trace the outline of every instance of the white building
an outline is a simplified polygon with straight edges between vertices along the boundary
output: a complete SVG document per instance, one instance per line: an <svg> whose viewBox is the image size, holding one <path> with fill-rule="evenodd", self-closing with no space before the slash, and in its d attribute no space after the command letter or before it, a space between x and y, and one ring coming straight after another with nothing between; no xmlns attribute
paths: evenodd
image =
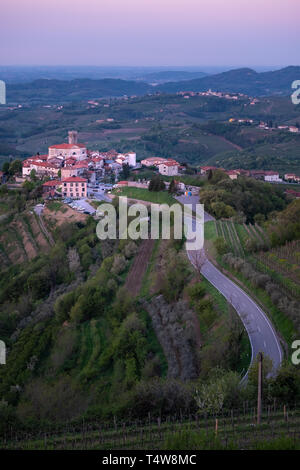
<svg viewBox="0 0 300 470"><path fill-rule="evenodd" d="M65 159L72 157L78 160L83 160L87 158L87 149L85 144L79 143L77 141L77 131L69 131L68 136L68 143L64 143L50 146L48 150L48 158L50 159L55 157L57 158L62 157Z"/></svg>
<svg viewBox="0 0 300 470"><path fill-rule="evenodd" d="M279 173L272 171L268 171L264 172L264 180L270 182L281 182L282 180L283 179L279 178Z"/></svg>
<svg viewBox="0 0 300 470"><path fill-rule="evenodd" d="M164 162L158 165L160 175L161 174L167 176L174 176L178 174L178 168L179 164L173 162L167 161Z"/></svg>
<svg viewBox="0 0 300 470"><path fill-rule="evenodd" d="M116 157L116 162L122 165L128 164L131 167L135 167L136 165L136 153L132 152L128 152L130 153L122 154L118 154L117 159Z"/></svg>

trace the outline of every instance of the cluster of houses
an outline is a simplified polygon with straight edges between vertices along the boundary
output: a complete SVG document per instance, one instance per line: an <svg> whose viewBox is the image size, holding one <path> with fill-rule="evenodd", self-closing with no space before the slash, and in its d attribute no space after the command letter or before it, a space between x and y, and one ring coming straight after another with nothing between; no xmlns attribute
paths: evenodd
<svg viewBox="0 0 300 470"><path fill-rule="evenodd" d="M100 177L111 173L118 175L125 164L135 168L136 164L136 154L132 152L121 154L113 150L106 152L91 151L87 149L86 145L82 143L78 143L78 135L77 131L70 131L68 134L68 143L64 143L50 146L47 154L42 155L38 154L24 160L22 166L22 174L23 178L29 177L34 169L34 174L38 177L49 177L52 179L43 184L45 194L53 195L58 187L62 187L62 195L69 197L85 197L87 194L87 182L93 183Z"/></svg>
<svg viewBox="0 0 300 470"><path fill-rule="evenodd" d="M300 133L300 131L299 127L295 126L283 125L279 125L275 128L276 127L269 127L269 125L268 124L264 122L260 122L258 126L261 129L269 130L269 129L273 130L271 129L283 130L288 131L292 133Z"/></svg>
<svg viewBox="0 0 300 470"><path fill-rule="evenodd" d="M226 173L229 177L229 178L233 180L238 178L238 176L244 176L262 180L273 183L276 182L280 183L284 181L283 180L277 171L267 170L269 171L263 170L247 170L243 169L225 170L224 168L220 168L212 166L203 166L199 168L202 175L206 175L211 171L220 170ZM300 183L300 176L290 173L284 174L284 180L290 182Z"/></svg>
<svg viewBox="0 0 300 470"><path fill-rule="evenodd" d="M176 160L172 159L167 159L159 157L150 157L141 161L141 164L147 167L157 167L159 171L159 173L165 176L174 176L178 175L180 169L182 169L181 165Z"/></svg>

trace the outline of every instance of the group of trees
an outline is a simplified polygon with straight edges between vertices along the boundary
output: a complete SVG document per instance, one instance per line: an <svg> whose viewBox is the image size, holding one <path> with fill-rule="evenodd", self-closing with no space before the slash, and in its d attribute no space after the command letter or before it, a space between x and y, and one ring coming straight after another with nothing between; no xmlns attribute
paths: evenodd
<svg viewBox="0 0 300 470"><path fill-rule="evenodd" d="M154 175L151 179L149 183L148 190L151 191L163 191L165 188L165 184L161 177L158 175Z"/></svg>
<svg viewBox="0 0 300 470"><path fill-rule="evenodd" d="M16 174L22 174L22 161L17 159L10 162L7 162L9 161L3 163L2 168L3 173L9 176L12 176Z"/></svg>
<svg viewBox="0 0 300 470"><path fill-rule="evenodd" d="M267 224L267 228L271 242L272 246L278 246L290 241L300 239L300 199L296 199L287 206L285 210L274 214L269 219Z"/></svg>
<svg viewBox="0 0 300 470"><path fill-rule="evenodd" d="M207 210L218 218L227 218L235 215L242 214L246 217L247 222L253 223L255 216L259 213L266 217L272 212L282 210L286 207L287 203L285 195L282 189L248 178L239 178L236 180L230 180L225 173L222 178L221 172L214 172L207 185L201 193L201 201L205 206Z"/></svg>

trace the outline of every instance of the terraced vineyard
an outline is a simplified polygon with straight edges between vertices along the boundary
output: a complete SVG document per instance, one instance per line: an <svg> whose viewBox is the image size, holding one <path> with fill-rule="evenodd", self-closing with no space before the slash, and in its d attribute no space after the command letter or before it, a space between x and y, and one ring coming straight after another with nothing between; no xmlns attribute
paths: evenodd
<svg viewBox="0 0 300 470"><path fill-rule="evenodd" d="M274 409L273 405L266 406L263 410L261 424L257 427L256 420L256 409L244 404L243 409L224 411L215 416L194 415L189 417L179 416L169 417L163 420L159 417L153 417L149 412L148 419L143 422L139 420L128 422L118 422L115 418L113 423L90 422L68 423L65 427L56 430L45 429L45 431L34 435L29 432L15 434L11 431L6 434L0 444L0 448L19 450L52 450L56 449L73 450L92 449L127 450L140 449L144 450L153 449L177 450L172 445L174 438L182 443L183 439L188 440L189 435L202 437L203 447L192 447L192 449L252 449L262 445L266 448L300 448L300 410L281 406Z"/></svg>
<svg viewBox="0 0 300 470"><path fill-rule="evenodd" d="M16 216L12 219L9 217L2 221L0 228L0 261L5 266L16 263L22 263L32 259L37 256L40 252L49 250L50 245L49 240L45 235L39 218L33 212L29 211L27 212Z"/></svg>

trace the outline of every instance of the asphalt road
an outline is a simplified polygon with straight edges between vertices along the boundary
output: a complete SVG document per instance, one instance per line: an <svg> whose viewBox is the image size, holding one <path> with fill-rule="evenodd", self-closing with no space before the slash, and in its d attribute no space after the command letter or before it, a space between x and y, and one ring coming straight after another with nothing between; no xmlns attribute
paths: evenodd
<svg viewBox="0 0 300 470"><path fill-rule="evenodd" d="M95 200L102 201L111 202L111 199L106 195L105 191L99 188L92 188L88 187L88 189L87 193L89 197L92 193L95 199Z"/></svg>
<svg viewBox="0 0 300 470"><path fill-rule="evenodd" d="M262 310L249 296L249 295L217 269L205 256L202 250L202 255L205 260L201 270L201 274L220 292L235 309L240 317L248 333L252 350L252 357L251 362L254 360L259 352L263 352L271 358L273 362L273 368L272 375L274 375L282 362L283 356L282 349L274 328L267 316ZM193 196L187 197L183 196L177 199L182 203L193 204L196 211L195 203L199 202L198 198ZM197 260L197 251L189 251L187 254L192 264ZM214 219L209 214L205 214L205 222ZM247 381L248 371L242 379Z"/></svg>

